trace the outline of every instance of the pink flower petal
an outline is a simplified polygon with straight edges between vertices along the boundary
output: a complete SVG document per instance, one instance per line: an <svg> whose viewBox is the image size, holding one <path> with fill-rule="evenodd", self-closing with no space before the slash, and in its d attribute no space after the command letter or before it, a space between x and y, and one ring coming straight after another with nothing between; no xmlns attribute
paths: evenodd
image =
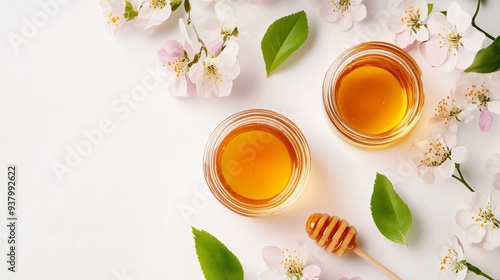
<svg viewBox="0 0 500 280"><path fill-rule="evenodd" d="M434 170L435 169L431 167L423 170L420 175L422 179L425 183L430 184L434 183L435 179Z"/></svg>
<svg viewBox="0 0 500 280"><path fill-rule="evenodd" d="M336 25L339 29L343 31L347 30L352 27L353 21L352 17L350 13L345 13L344 16L341 16Z"/></svg>
<svg viewBox="0 0 500 280"><path fill-rule="evenodd" d="M450 178L453 174L455 169L455 165L454 162L448 159L439 166L438 165L437 169L441 178L445 179Z"/></svg>
<svg viewBox="0 0 500 280"><path fill-rule="evenodd" d="M446 60L448 56L448 51L444 48L440 47L439 42L439 40L428 40L430 41L425 42L420 45L420 49L421 53L426 60L432 65L430 66L436 67L441 66Z"/></svg>
<svg viewBox="0 0 500 280"><path fill-rule="evenodd" d="M467 157L467 149L463 146L456 146L452 151L452 158L454 163L462 163L466 161Z"/></svg>
<svg viewBox="0 0 500 280"><path fill-rule="evenodd" d="M282 260L282 253L280 248L276 246L267 246L263 248L262 252L262 256L267 266L271 271L278 272L283 268L281 264L280 263Z"/></svg>
<svg viewBox="0 0 500 280"><path fill-rule="evenodd" d="M341 14L339 11L335 12L332 4L330 1L325 1L321 7L320 10L320 14L321 18L328 22L337 22L342 15Z"/></svg>
<svg viewBox="0 0 500 280"><path fill-rule="evenodd" d="M486 250L491 251L500 246L500 230L496 229L498 230L488 230L486 233L485 240L483 244L483 248Z"/></svg>
<svg viewBox="0 0 500 280"><path fill-rule="evenodd" d="M490 130L492 126L493 122L493 117L491 113L489 111L487 107L482 107L480 116L479 125L481 131L486 132Z"/></svg>
<svg viewBox="0 0 500 280"><path fill-rule="evenodd" d="M356 5L352 5L351 3L351 8L350 6L349 11L352 17L352 19L354 22L358 22L362 20L366 17L367 14L366 7L364 4Z"/></svg>
<svg viewBox="0 0 500 280"><path fill-rule="evenodd" d="M303 274L306 280L314 280L319 279L319 277L321 273L321 269L319 266L311 264L311 265L306 266L303 270Z"/></svg>
<svg viewBox="0 0 500 280"><path fill-rule="evenodd" d="M212 55L218 56L221 52L223 44L224 43L222 37L220 37L212 41L207 44L207 50L209 54L214 54Z"/></svg>
<svg viewBox="0 0 500 280"><path fill-rule="evenodd" d="M400 33L404 31L407 27L405 22L401 20L399 14L397 15L391 15L388 20L387 22L387 26L390 31L394 33Z"/></svg>
<svg viewBox="0 0 500 280"><path fill-rule="evenodd" d="M459 210L456 215L455 220L458 226L465 230L472 226L476 224L476 222L471 218L473 214L469 211L464 209L460 210Z"/></svg>
<svg viewBox="0 0 500 280"><path fill-rule="evenodd" d="M429 32L427 28L423 26L421 26L417 32L416 37L417 40L421 42L423 42L429 39Z"/></svg>
<svg viewBox="0 0 500 280"><path fill-rule="evenodd" d="M160 58L162 60L165 62L175 60L179 57L183 55L183 51L184 51L183 47L180 42L179 42L175 40L170 40L165 42L163 48L158 51L157 54Z"/></svg>
<svg viewBox="0 0 500 280"><path fill-rule="evenodd" d="M459 19L462 15L463 12L460 6L455 2L453 2L450 6L447 11L447 20L454 25L457 24L457 19Z"/></svg>
<svg viewBox="0 0 500 280"><path fill-rule="evenodd" d="M446 16L441 13L437 12L434 12L429 18L427 24L430 35L436 35L444 30L448 30L448 21L446 17Z"/></svg>
<svg viewBox="0 0 500 280"><path fill-rule="evenodd" d="M396 34L395 37L395 41L394 39L395 44L401 48L405 49L410 46L415 46L415 38L412 38L411 34L410 36L410 30L403 30L405 31Z"/></svg>

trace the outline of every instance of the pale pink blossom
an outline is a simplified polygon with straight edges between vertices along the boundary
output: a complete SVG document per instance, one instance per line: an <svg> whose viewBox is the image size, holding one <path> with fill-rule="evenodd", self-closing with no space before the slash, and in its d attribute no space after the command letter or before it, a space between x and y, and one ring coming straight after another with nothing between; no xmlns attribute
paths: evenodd
<svg viewBox="0 0 500 280"><path fill-rule="evenodd" d="M493 189L489 194L476 192L472 193L465 202L465 209L459 210L456 215L456 221L459 226L466 231L466 240L470 243L482 243L484 249L488 250L492 250L500 246L500 190Z"/></svg>
<svg viewBox="0 0 500 280"><path fill-rule="evenodd" d="M204 17L199 18L198 21L199 26L207 30L217 30L216 34L215 39L211 40L206 46L209 53L217 55L220 53L224 44L230 37L234 36L238 36L238 29L237 25L236 18L233 7L226 1L218 1L214 6L216 18Z"/></svg>
<svg viewBox="0 0 500 280"><path fill-rule="evenodd" d="M462 244L456 235L451 238L451 244L440 245L438 248L438 253L440 261L439 271L437 275L437 279L442 280L462 280L466 277L468 270L467 261L466 261Z"/></svg>
<svg viewBox="0 0 500 280"><path fill-rule="evenodd" d="M353 22L358 22L364 19L367 16L366 7L362 2L362 0L325 0L323 4L320 9L320 15L325 21L334 23L341 30L347 30L352 27Z"/></svg>
<svg viewBox="0 0 500 280"><path fill-rule="evenodd" d="M126 21L124 15L126 4L126 0L100 0L100 6L104 9L103 16L104 14L105 25L108 32L113 35L120 33L123 28Z"/></svg>
<svg viewBox="0 0 500 280"><path fill-rule="evenodd" d="M420 44L420 50L423 56L431 65L444 71L451 71L456 68L463 69L467 68L472 62L476 54L481 47L485 36L471 25L471 19L470 15L463 11L457 3L453 2L449 8L446 16L442 13L438 12L432 13L427 22L427 26L429 31L429 40Z"/></svg>
<svg viewBox="0 0 500 280"><path fill-rule="evenodd" d="M395 44L400 47L408 51L409 51L415 46L417 42L422 42L428 40L429 36L429 33L424 22L427 17L428 11L427 1L423 0L403 0L399 5L397 9L390 17L387 23L389 30L395 34Z"/></svg>
<svg viewBox="0 0 500 280"><path fill-rule="evenodd" d="M444 179L449 178L453 175L455 168L455 163L464 163L467 157L467 149L463 146L457 146L457 138L455 133L451 131L446 131L442 136L440 132L436 135L430 135L428 139L415 143L411 148L411 160L417 167L418 174L422 179L425 182L429 184L433 183L435 179L434 173L436 172Z"/></svg>
<svg viewBox="0 0 500 280"><path fill-rule="evenodd" d="M229 40L219 55L210 54L205 58L192 65L192 66L189 72L189 77L196 85L198 96L203 97L208 97L213 95L221 97L229 95L232 89L233 81L240 73L240 66L237 59L239 46L234 40Z"/></svg>
<svg viewBox="0 0 500 280"><path fill-rule="evenodd" d="M169 93L175 96L189 96L194 94L196 90L195 84L190 79L188 74L190 70L188 66L193 56L191 47L186 43L184 48L179 41L171 40L165 42L163 47L157 53L163 66L165 67L166 75Z"/></svg>
<svg viewBox="0 0 500 280"><path fill-rule="evenodd" d="M135 26L142 28L149 32L154 32L155 28L167 20L170 16L172 11L171 8L171 0L141 0L139 5L138 14L135 20Z"/></svg>
<svg viewBox="0 0 500 280"><path fill-rule="evenodd" d="M463 100L463 99L456 100L451 94L440 100L435 110L435 115L428 121L432 124L439 124L443 126L443 131L449 130L456 133L458 130L458 123L467 123L471 121L473 117L471 110Z"/></svg>
<svg viewBox="0 0 500 280"><path fill-rule="evenodd" d="M308 254L308 249L305 244L301 245L296 239L288 239L282 248L275 246L265 246L262 251L262 256L268 268L269 269L261 274L261 280L283 280L287 279L306 280L318 280L321 272L321 268L314 264L306 265Z"/></svg>
<svg viewBox="0 0 500 280"><path fill-rule="evenodd" d="M479 122L480 129L483 131L488 131L491 127L493 123L493 114L500 115L500 72L494 72L486 74L476 73L462 73L460 77L454 92L454 96L461 102L465 102L473 108L478 108L481 112Z"/></svg>

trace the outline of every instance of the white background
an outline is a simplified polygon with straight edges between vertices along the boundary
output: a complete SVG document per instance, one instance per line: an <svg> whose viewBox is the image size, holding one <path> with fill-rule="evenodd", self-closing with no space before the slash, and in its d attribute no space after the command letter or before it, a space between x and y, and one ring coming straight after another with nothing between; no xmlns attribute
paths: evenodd
<svg viewBox="0 0 500 280"><path fill-rule="evenodd" d="M281 245L289 236L306 243L310 249L310 260L322 268L322 279L359 276L363 279L386 279L383 274L353 253L342 257L325 255L305 234L304 225L310 213L323 212L338 215L357 227L359 244L366 251L405 279L434 279L440 264L435 247L448 241L454 233L464 240L464 232L455 224L455 213L463 207L463 200L469 192L455 180L438 180L432 185L427 185L417 178L407 163L410 144L425 137L430 130L427 120L432 116L435 104L448 93L456 82L459 72L445 73L430 68L417 52L412 52L422 69L426 93L426 102L422 118L411 135L398 145L383 150L369 151L350 146L338 138L329 125L322 106L321 91L323 77L330 64L345 48L366 40L392 41L392 36L384 25L385 19L395 1L366 1L368 17L345 33L318 17L321 1L266 0L264 5L241 4L235 7L240 31L247 31L253 39L239 40L241 72L229 97L204 99L171 97L166 91L168 84L162 83L133 105L128 114L117 109L130 94L159 64L156 53L166 39L183 40L177 29L177 18L184 16L181 8L152 35L131 27L115 38L105 31L101 7L94 1L69 1L62 3L48 16L40 4L49 1L10 1L0 11L0 167L0 250L0 279L203 279L195 254L191 226L211 232L228 246L240 259L247 279L257 279L266 268L261 256L262 247L269 245ZM261 219L238 216L220 205L207 190L202 169L202 155L208 137L217 124L230 115L248 108L266 108L285 114L300 127L308 140L312 155L312 169L309 182L302 196L291 208L279 215ZM413 226L408 236L409 247L405 248L386 239L378 232L371 218L369 203L376 171L385 174L393 180L396 190L413 211ZM306 43L268 79L259 46L264 32L275 19L303 9L308 15L310 32ZM469 148L469 159L463 166L464 174L477 191L489 192L495 170L486 170L485 162L489 155L500 152L500 120L488 134L478 131L477 118L460 132L460 142ZM6 170L7 164L18 164L18 259L16 273L7 272ZM73 167L59 179L53 168L54 163L67 164L67 157L87 140L83 133L97 130L102 121L110 123L111 128L82 160L73 159ZM496 279L500 278L500 249L489 252L475 245L465 247L467 259ZM498 1L488 1L480 14L479 24L491 33L498 36ZM193 0L193 18L212 12ZM460 5L472 15L476 1L463 0ZM27 39L16 47L8 40L12 33ZM36 30L23 34L24 25L37 21ZM451 1L436 1L436 10L446 10ZM470 279L482 279L469 274Z"/></svg>

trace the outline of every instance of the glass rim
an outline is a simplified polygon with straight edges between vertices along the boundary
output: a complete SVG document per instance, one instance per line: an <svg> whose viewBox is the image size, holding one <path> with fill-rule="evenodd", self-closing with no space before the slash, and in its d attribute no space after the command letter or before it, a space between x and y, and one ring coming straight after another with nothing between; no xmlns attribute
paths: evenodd
<svg viewBox="0 0 500 280"><path fill-rule="evenodd" d="M379 148L389 146L395 143L410 132L417 122L420 117L425 100L423 84L421 78L421 71L414 59L404 50L390 43L378 41L373 41L356 45L345 51L334 60L329 67L324 77L322 90L323 104L327 115L337 134L346 142L359 146L367 148ZM397 126L385 132L377 134L369 134L357 131L347 125L342 118L335 103L335 90L338 77L346 67L357 60L374 55L392 62L402 67L412 82L412 86L411 95L408 99L408 108L404 117Z"/></svg>
<svg viewBox="0 0 500 280"><path fill-rule="evenodd" d="M210 190L218 201L226 207L234 212L244 216L259 217L266 216L278 213L289 207L292 203L296 201L303 191L307 182L311 167L310 152L307 141L300 129L290 120L282 115L270 110L262 109L250 109L233 114L221 122L214 130L210 136L205 147L203 167L206 181ZM255 204L249 199L240 199L226 190L216 169L217 163L217 153L222 142L228 135L231 131L249 124L264 124L280 130L292 146L296 157L296 166L293 167L290 179L286 187L276 196L272 198L267 202L262 204Z"/></svg>

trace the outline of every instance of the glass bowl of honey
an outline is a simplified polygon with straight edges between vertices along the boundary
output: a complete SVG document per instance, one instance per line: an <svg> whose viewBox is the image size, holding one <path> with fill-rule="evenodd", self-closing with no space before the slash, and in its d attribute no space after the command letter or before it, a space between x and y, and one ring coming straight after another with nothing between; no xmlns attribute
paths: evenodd
<svg viewBox="0 0 500 280"><path fill-rule="evenodd" d="M246 216L266 216L278 213L290 206L301 194L306 184L310 171L310 151L305 137L296 125L289 119L275 112L262 109L252 109L237 113L229 117L217 126L209 138L204 153L204 172L207 183L214 196L225 206L236 213Z"/></svg>
<svg viewBox="0 0 500 280"><path fill-rule="evenodd" d="M402 49L392 44L384 42L367 42L355 46L342 53L330 66L325 76L323 84L323 101L326 112L338 135L346 141L352 144L368 148L380 148L390 146L403 138L416 124L421 114L424 103L424 93L420 70L416 62Z"/></svg>

